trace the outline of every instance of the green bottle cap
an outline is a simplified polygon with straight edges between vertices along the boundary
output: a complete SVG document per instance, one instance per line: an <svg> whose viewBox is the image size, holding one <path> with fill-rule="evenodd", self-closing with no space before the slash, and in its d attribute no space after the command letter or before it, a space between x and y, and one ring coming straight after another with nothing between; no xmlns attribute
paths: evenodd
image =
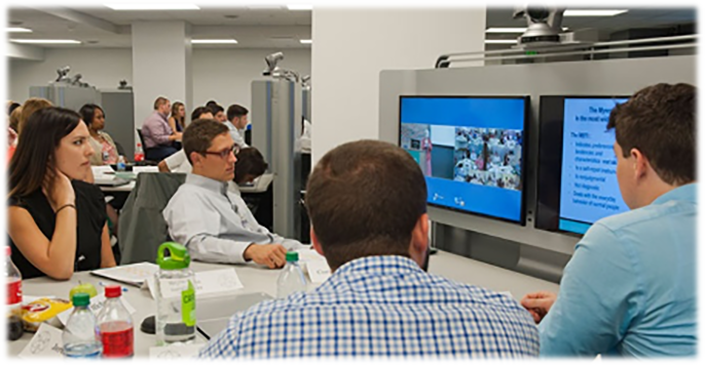
<svg viewBox="0 0 706 365"><path fill-rule="evenodd" d="M73 295L72 299L72 303L74 307L83 306L88 306L90 302L90 297L88 293L77 293Z"/></svg>
<svg viewBox="0 0 706 365"><path fill-rule="evenodd" d="M286 261L289 262L297 262L298 260L298 252L287 252L286 255Z"/></svg>
<svg viewBox="0 0 706 365"><path fill-rule="evenodd" d="M173 242L165 242L159 246L156 261L161 270L179 270L188 268L190 263L190 256L186 247L180 244ZM165 250L168 250L169 256L165 257Z"/></svg>

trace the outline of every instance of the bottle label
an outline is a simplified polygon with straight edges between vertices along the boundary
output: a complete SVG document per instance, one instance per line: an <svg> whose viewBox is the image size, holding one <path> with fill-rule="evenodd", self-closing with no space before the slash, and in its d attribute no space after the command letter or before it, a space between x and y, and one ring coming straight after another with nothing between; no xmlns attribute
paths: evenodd
<svg viewBox="0 0 706 365"><path fill-rule="evenodd" d="M134 350L134 330L132 326L115 331L103 331L104 325L110 325L115 323L106 323L101 325L101 341L103 348L103 357L126 357L133 356ZM129 325L126 322L119 327L125 327Z"/></svg>
<svg viewBox="0 0 706 365"><path fill-rule="evenodd" d="M16 280L16 281L8 283L8 289L7 304L10 305L17 304L22 302L22 295L21 280Z"/></svg>
<svg viewBox="0 0 706 365"><path fill-rule="evenodd" d="M188 326L194 326L196 322L195 301L195 291L193 285L189 279L188 289L181 292L182 308L182 321Z"/></svg>

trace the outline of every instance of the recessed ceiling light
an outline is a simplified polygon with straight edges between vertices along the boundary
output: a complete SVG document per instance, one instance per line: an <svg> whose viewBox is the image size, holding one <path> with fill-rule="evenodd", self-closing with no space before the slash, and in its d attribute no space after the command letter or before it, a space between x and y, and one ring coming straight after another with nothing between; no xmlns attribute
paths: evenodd
<svg viewBox="0 0 706 365"><path fill-rule="evenodd" d="M562 16L569 17L609 17L628 12L628 9L618 10L609 10L589 9L583 10L574 9L565 11Z"/></svg>
<svg viewBox="0 0 706 365"><path fill-rule="evenodd" d="M191 42L193 44L238 44L237 40L233 39L192 39Z"/></svg>
<svg viewBox="0 0 706 365"><path fill-rule="evenodd" d="M489 28L484 32L489 33L524 33L527 29L526 27L522 28L523 27L510 27L506 28L502 27L491 27L493 28ZM570 29L566 27L562 27L563 32Z"/></svg>
<svg viewBox="0 0 706 365"><path fill-rule="evenodd" d="M8 27L7 29L6 27L6 32L11 33L9 32L24 33L30 33L33 31L30 29L18 27Z"/></svg>
<svg viewBox="0 0 706 365"><path fill-rule="evenodd" d="M104 5L114 10L124 11L125 10L197 10L201 9L196 5L194 4L174 3L110 3Z"/></svg>
<svg viewBox="0 0 706 365"><path fill-rule="evenodd" d="M35 44L80 44L81 42L76 40L56 39L11 39L9 40L16 43Z"/></svg>
<svg viewBox="0 0 706 365"><path fill-rule="evenodd" d="M487 39L483 42L485 42L485 44L517 44L517 41L515 40L495 39Z"/></svg>
<svg viewBox="0 0 706 365"><path fill-rule="evenodd" d="M311 10L313 9L313 5L296 4L294 5L287 5L288 10L293 11Z"/></svg>
<svg viewBox="0 0 706 365"><path fill-rule="evenodd" d="M312 44L312 40L310 39L300 39L300 43L303 44Z"/></svg>

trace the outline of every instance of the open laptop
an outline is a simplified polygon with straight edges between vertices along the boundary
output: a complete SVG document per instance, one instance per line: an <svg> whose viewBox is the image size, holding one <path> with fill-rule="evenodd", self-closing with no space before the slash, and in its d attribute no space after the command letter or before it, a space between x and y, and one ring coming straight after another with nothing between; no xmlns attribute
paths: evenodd
<svg viewBox="0 0 706 365"><path fill-rule="evenodd" d="M221 331L226 328L231 317L238 312L242 312L248 309L252 306L263 301L274 299L272 296L259 292L255 293L241 294L201 299L197 299L196 307L197 323L198 332L207 340L215 336Z"/></svg>

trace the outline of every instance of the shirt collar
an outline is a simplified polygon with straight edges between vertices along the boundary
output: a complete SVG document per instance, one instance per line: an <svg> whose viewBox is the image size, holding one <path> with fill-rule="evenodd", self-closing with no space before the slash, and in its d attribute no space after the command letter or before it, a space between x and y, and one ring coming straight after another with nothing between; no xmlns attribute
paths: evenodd
<svg viewBox="0 0 706 365"><path fill-rule="evenodd" d="M227 182L223 182L202 176L197 174L189 173L186 178L186 183L204 188L211 191L217 192L223 195L226 195L228 186Z"/></svg>
<svg viewBox="0 0 706 365"><path fill-rule="evenodd" d="M389 275L392 273L397 274L405 272L424 272L417 263L410 258L396 255L387 255L385 256L368 256L352 260L339 267L334 273L335 276L340 275L365 272L370 275Z"/></svg>
<svg viewBox="0 0 706 365"><path fill-rule="evenodd" d="M662 204L674 200L686 201L696 203L696 198L698 187L697 182L688 184L675 188L664 194L655 199L652 204Z"/></svg>

